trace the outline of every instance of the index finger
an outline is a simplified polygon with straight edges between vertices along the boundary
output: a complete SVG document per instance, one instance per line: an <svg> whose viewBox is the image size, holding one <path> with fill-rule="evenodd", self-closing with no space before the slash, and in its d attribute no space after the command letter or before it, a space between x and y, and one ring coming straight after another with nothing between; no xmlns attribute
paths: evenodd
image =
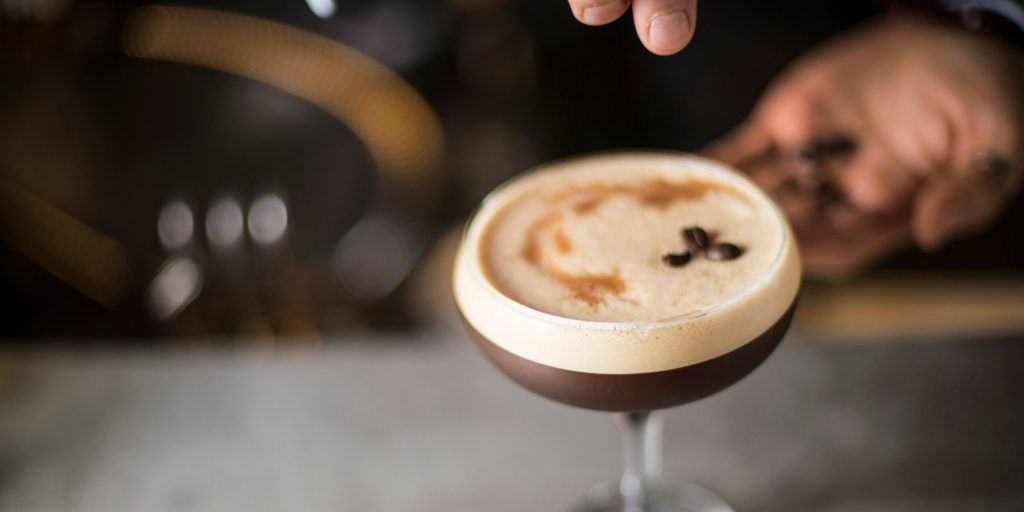
<svg viewBox="0 0 1024 512"><path fill-rule="evenodd" d="M712 159L717 160L730 166L742 169L755 160L764 157L774 148L774 142L769 132L758 123L749 119L703 149L701 153Z"/></svg>
<svg viewBox="0 0 1024 512"><path fill-rule="evenodd" d="M622 16L626 11L630 4L630 0L568 0L571 9L577 20L585 24L593 26L608 24Z"/></svg>

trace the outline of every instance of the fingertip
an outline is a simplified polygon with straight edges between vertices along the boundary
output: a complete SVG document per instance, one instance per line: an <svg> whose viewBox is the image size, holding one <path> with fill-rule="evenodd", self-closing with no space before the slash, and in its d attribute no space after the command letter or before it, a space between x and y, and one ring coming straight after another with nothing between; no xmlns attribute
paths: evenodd
<svg viewBox="0 0 1024 512"><path fill-rule="evenodd" d="M619 18L625 13L629 6L629 0L596 0L574 1L570 0L571 10L578 21L587 25L594 26L604 25L612 22Z"/></svg>
<svg viewBox="0 0 1024 512"><path fill-rule="evenodd" d="M998 183L983 173L974 173L951 179L938 177L934 178L919 191L914 206L912 223L914 241L921 249L931 252L943 248L956 238L976 232L993 222L1003 208L1005 200Z"/></svg>
<svg viewBox="0 0 1024 512"><path fill-rule="evenodd" d="M638 36L645 47L651 52L660 56L667 56L675 54L684 48L692 38L696 20L697 0L635 0L633 7L633 16Z"/></svg>
<svg viewBox="0 0 1024 512"><path fill-rule="evenodd" d="M672 12L655 14L648 22L647 37L642 39L646 48L653 53L660 56L668 56L678 53L692 40L692 27L689 14L684 10Z"/></svg>
<svg viewBox="0 0 1024 512"><path fill-rule="evenodd" d="M925 252L933 252L941 248L948 237L949 223L944 220L940 205L942 201L934 191L926 190L920 194L915 203L911 221L912 225L912 236L916 245Z"/></svg>
<svg viewBox="0 0 1024 512"><path fill-rule="evenodd" d="M947 240L952 237L947 233L951 230L948 225L940 224L933 225L919 220L919 218L915 218L913 224L912 234L915 244L923 251L927 253L936 252L944 246Z"/></svg>

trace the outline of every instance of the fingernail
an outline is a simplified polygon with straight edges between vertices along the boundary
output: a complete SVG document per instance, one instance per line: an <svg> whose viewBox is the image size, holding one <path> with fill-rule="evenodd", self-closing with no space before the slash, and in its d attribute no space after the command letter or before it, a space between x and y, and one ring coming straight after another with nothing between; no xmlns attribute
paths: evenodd
<svg viewBox="0 0 1024 512"><path fill-rule="evenodd" d="M648 43L653 50L662 53L669 53L677 51L683 47L690 37L689 15L684 11L675 11L667 13L657 14L651 18L648 36Z"/></svg>
<svg viewBox="0 0 1024 512"><path fill-rule="evenodd" d="M622 13L623 8L620 1L611 1L603 4L587 6L583 8L581 15L581 21L588 25L608 23Z"/></svg>

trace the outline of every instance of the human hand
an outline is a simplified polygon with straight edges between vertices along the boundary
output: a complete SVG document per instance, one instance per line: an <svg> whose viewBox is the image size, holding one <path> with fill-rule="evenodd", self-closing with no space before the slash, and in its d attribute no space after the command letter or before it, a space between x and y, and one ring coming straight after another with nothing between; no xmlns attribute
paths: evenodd
<svg viewBox="0 0 1024 512"><path fill-rule="evenodd" d="M632 4L634 22L639 38L648 50L658 55L670 55L678 52L688 44L695 29L697 0L568 0L573 13L578 20L585 24L595 26L607 24L621 17Z"/></svg>
<svg viewBox="0 0 1024 512"><path fill-rule="evenodd" d="M956 237L971 234L990 225L1017 191L1024 155L1024 60L1016 49L958 29L897 17L876 22L829 43L799 60L770 87L746 122L709 148L708 155L745 170L775 197L793 225L809 275L836 279L849 276L912 242L927 250L937 249Z"/></svg>

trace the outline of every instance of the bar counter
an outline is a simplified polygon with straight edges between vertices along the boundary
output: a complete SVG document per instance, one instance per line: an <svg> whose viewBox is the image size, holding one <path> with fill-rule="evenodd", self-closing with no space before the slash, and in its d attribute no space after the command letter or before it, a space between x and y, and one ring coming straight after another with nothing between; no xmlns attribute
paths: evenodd
<svg viewBox="0 0 1024 512"><path fill-rule="evenodd" d="M312 349L259 352L219 350L186 351L168 349L10 352L6 353L0 424L0 512L215 511L219 512L336 511L567 511L591 484L616 477L621 465L617 433L609 416L563 406L532 396L500 375L458 335L353 336ZM792 335L768 361L748 379L710 399L669 411L666 421L666 481L692 480L721 492L739 511L915 512L1024 510L1024 339L832 344L811 343Z"/></svg>

